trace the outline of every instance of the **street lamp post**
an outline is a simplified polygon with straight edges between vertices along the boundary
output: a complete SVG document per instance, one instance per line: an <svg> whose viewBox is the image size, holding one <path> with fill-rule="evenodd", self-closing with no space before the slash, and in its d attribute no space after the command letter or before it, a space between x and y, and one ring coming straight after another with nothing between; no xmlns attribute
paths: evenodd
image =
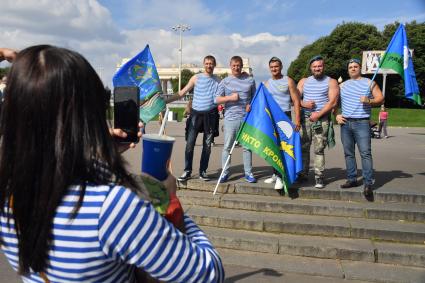
<svg viewBox="0 0 425 283"><path fill-rule="evenodd" d="M179 67L179 74L178 91L182 90L181 89L181 76L182 58L182 34L184 31L188 31L192 28L188 25L184 24L179 24L177 25L172 27L173 32L174 31L178 31L179 33L179 50L180 54Z"/></svg>

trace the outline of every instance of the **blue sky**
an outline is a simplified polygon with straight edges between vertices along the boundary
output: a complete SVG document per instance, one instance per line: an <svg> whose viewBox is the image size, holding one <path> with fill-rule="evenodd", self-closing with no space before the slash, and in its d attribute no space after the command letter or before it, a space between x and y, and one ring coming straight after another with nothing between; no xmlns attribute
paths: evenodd
<svg viewBox="0 0 425 283"><path fill-rule="evenodd" d="M178 35L171 30L171 26L180 23L190 24L191 30L184 33L183 63L199 64L204 55L211 54L216 56L220 65L227 65L230 56L239 55L249 58L256 80L263 80L268 76L267 61L272 55L283 58L285 70L297 56L301 48L320 37L328 35L339 23L354 21L375 24L381 31L386 24L396 21L405 23L414 20L425 23L425 0L349 1L333 1L327 0L305 1L272 0L268 1L192 0L126 0L122 1L114 0L1 0L0 34L2 45L19 49L35 44L46 43L62 46L76 50L84 55L98 71L106 84L111 86L111 79L116 65L124 57L130 57L138 53L146 44L150 45L156 63L162 66L168 66L178 63Z"/></svg>

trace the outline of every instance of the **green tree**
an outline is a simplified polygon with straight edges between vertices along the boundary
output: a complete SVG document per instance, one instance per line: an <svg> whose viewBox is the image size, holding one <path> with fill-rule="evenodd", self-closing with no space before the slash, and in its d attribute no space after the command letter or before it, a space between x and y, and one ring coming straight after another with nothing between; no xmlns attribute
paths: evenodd
<svg viewBox="0 0 425 283"><path fill-rule="evenodd" d="M218 76L221 80L227 77L228 77L228 73L227 72L219 75Z"/></svg>
<svg viewBox="0 0 425 283"><path fill-rule="evenodd" d="M190 79L195 73L191 71L188 69L183 69L181 72L181 87L182 89L186 86ZM173 89L173 92L176 93L178 92L178 76L177 78L173 78L171 81Z"/></svg>
<svg viewBox="0 0 425 283"><path fill-rule="evenodd" d="M4 68L0 68L0 78L1 78L8 73L8 72L10 68L8 67Z"/></svg>
<svg viewBox="0 0 425 283"><path fill-rule="evenodd" d="M340 24L332 31L330 35L320 38L310 45L308 45L301 50L297 59L292 63L288 69L288 75L298 81L303 77L307 77L310 73L308 63L309 59L315 55L320 54L325 58L326 70L326 74L336 79L340 76L346 79L348 77L346 69L346 62L351 58L356 58L361 59L362 51L378 49L383 49L382 36L374 25L353 22Z"/></svg>
<svg viewBox="0 0 425 283"><path fill-rule="evenodd" d="M385 50L399 24L398 22L385 26L384 30L380 33L374 25L355 22L339 24L328 36L322 37L311 44L302 48L296 60L292 62L288 69L288 75L298 81L302 78L310 75L308 63L309 59L315 55L320 54L325 58L326 70L326 74L336 79L342 76L344 80L348 79L346 67L347 61L351 58L355 58L362 59L362 51L373 50ZM414 49L413 60L417 80L422 98L424 98L425 92L425 23L419 23L413 21L406 24L406 30L409 41L409 48ZM386 87L386 104L391 107L398 106L413 106L411 102L404 99L404 86L403 81L399 75L388 75ZM382 88L382 76L378 74L376 81Z"/></svg>

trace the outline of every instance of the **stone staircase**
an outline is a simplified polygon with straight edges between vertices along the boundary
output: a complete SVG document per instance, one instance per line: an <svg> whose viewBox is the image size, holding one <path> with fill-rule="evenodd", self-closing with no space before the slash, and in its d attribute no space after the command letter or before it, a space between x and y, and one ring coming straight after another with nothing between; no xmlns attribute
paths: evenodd
<svg viewBox="0 0 425 283"><path fill-rule="evenodd" d="M373 282L425 282L425 192L401 190L395 191L381 189L374 192L374 202L369 202L364 199L361 187L343 190L336 188L327 188L320 190L313 188L301 188L290 191L290 197L282 196L269 185L261 184L233 183L220 184L217 195L212 194L215 183L190 180L180 184L178 195L187 213L202 227L221 254L225 264L244 266L254 268L269 268L277 271Z"/></svg>

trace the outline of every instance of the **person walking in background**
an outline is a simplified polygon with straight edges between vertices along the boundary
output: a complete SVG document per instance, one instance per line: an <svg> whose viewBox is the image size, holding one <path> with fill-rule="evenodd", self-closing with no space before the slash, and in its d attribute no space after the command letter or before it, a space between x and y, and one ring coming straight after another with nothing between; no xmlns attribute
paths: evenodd
<svg viewBox="0 0 425 283"><path fill-rule="evenodd" d="M272 57L269 61L269 69L272 77L265 82L264 84L269 92L280 107L285 113L290 120L292 116L291 113L291 104L293 104L295 117L294 122L296 131L299 131L301 126L300 117L300 102L299 93L295 83L293 79L287 76L282 76L282 61L276 57ZM282 176L278 172L277 170L273 168L273 175L269 178L268 178L263 182L268 183L275 183L274 189L279 190L283 188Z"/></svg>
<svg viewBox="0 0 425 283"><path fill-rule="evenodd" d="M150 201L137 195L147 186L143 183L138 183L128 172L109 131L106 119L106 111L110 98L96 72L86 59L79 54L70 50L46 45L28 47L19 52L10 70L0 125L3 140L0 144L0 239L1 247L10 264L22 277L25 282L134 282L135 271L143 270L162 282L224 282L224 272L220 257L204 233L188 216L184 216L185 235L158 213ZM176 179L170 174L163 184L170 195L176 193Z"/></svg>
<svg viewBox="0 0 425 283"><path fill-rule="evenodd" d="M303 112L301 116L301 138L302 146L303 172L298 175L298 182L306 181L309 172L310 154L310 149L312 142L314 147L314 161L315 187L320 189L324 187L324 180L325 160L324 149L330 142L329 138L332 137L331 119L330 114L332 110L336 105L339 97L339 87L336 80L327 76L324 74L325 64L322 56L318 55L310 59L309 64L310 70L312 74L310 77L301 79L297 86L302 98L301 104Z"/></svg>
<svg viewBox="0 0 425 283"><path fill-rule="evenodd" d="M214 97L218 87L220 80L217 76L213 74L216 63L215 57L208 55L203 59L204 69L203 73L193 75L186 86L180 91L166 100L166 104L181 98L192 89L194 89L193 99L191 105L190 115L187 122L187 133L185 153L185 164L184 171L178 179L180 181L185 181L191 178L194 151L197 135L203 131L203 143L199 169L199 178L205 181L209 181L210 179L206 172L208 167L211 150L211 144L213 140L215 132L218 112L217 111L217 106L214 101Z"/></svg>
<svg viewBox="0 0 425 283"><path fill-rule="evenodd" d="M378 85L367 78L361 77L361 64L359 59L350 59L347 66L350 79L340 85L341 91L341 103L342 113L336 115L336 120L341 126L341 141L343 145L346 167L347 181L339 187L344 188L349 188L358 186L357 177L357 165L355 155L355 145L357 145L361 157L362 165L362 171L364 187L364 195L368 198L373 195L373 164L371 148L370 118L372 106L382 105L384 98Z"/></svg>
<svg viewBox="0 0 425 283"><path fill-rule="evenodd" d="M378 119L379 123L379 137L381 137L381 136L382 130L384 134L384 138L388 138L387 127L388 113L384 105L381 105L381 106Z"/></svg>
<svg viewBox="0 0 425 283"><path fill-rule="evenodd" d="M222 183L227 181L230 175L229 170L230 164L230 160L225 168L225 164L230 154L230 151L234 142L235 142L238 131L244 120L246 113L250 111L250 104L256 90L254 79L246 73L242 73L243 63L241 56L233 56L230 61L231 74L222 80L218 88L215 99L216 104L224 104L226 109L224 117L224 144L222 154L222 167L224 171L220 182ZM257 181L252 172L252 152L243 146L243 161L245 177L245 180L250 183L254 183Z"/></svg>

